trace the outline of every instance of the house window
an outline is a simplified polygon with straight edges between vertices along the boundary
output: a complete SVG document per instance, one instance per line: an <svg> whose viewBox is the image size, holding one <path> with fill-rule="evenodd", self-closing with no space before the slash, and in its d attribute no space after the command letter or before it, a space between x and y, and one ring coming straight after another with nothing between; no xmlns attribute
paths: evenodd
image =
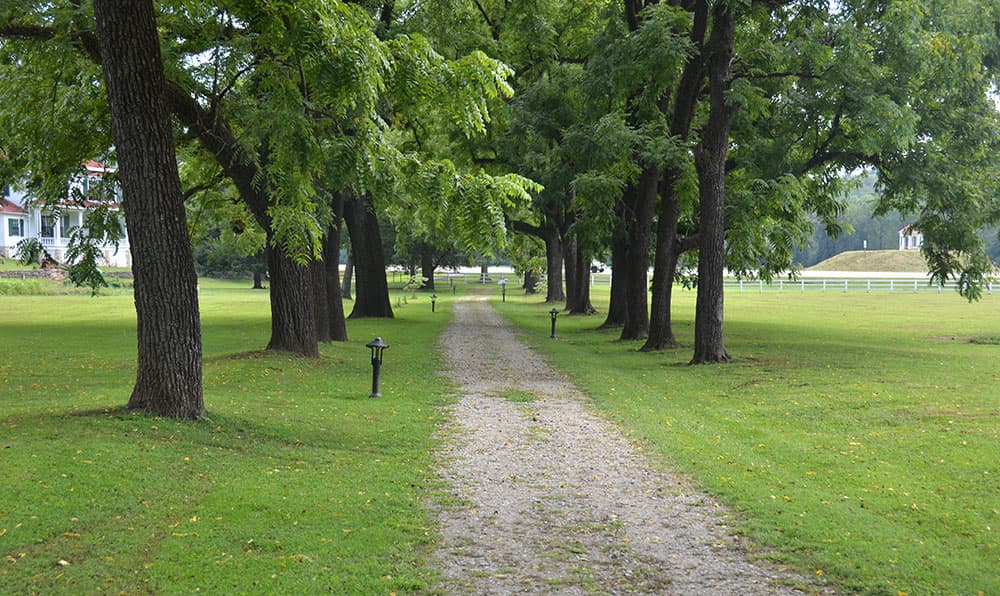
<svg viewBox="0 0 1000 596"><path fill-rule="evenodd" d="M66 214L61 216L60 225L60 234L61 238L68 239L70 236L70 231L72 227L70 216Z"/></svg>
<svg viewBox="0 0 1000 596"><path fill-rule="evenodd" d="M46 238L53 238L55 230L55 222L53 216L47 215L43 215L41 218L41 237Z"/></svg>
<svg viewBox="0 0 1000 596"><path fill-rule="evenodd" d="M8 220L8 237L24 237L24 220L19 218L12 218Z"/></svg>

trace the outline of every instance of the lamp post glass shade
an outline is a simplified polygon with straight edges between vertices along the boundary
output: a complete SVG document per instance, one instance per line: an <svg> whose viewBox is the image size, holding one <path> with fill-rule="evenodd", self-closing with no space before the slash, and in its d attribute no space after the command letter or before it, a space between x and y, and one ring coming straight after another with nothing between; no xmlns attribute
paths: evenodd
<svg viewBox="0 0 1000 596"><path fill-rule="evenodd" d="M365 346L371 350L371 361L373 370L372 391L369 397L381 397L380 388L380 370L383 358L383 353L385 349L389 348L389 345L384 342L381 337L376 337Z"/></svg>

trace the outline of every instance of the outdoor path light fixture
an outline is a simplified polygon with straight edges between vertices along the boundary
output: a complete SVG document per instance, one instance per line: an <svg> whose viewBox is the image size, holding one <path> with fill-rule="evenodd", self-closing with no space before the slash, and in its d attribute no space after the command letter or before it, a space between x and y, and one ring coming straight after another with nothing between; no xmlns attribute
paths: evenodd
<svg viewBox="0 0 1000 596"><path fill-rule="evenodd" d="M366 345L371 351L371 362L373 371L372 386L372 393L368 396L372 398L381 397L380 388L380 371L383 358L383 353L385 349L389 348L388 344L384 343L381 337L376 337Z"/></svg>
<svg viewBox="0 0 1000 596"><path fill-rule="evenodd" d="M550 339L556 339L556 322L559 312L556 308L552 308L549 313L551 317L551 330Z"/></svg>
<svg viewBox="0 0 1000 596"><path fill-rule="evenodd" d="M506 292L507 278L503 278L498 282L501 287L502 295L502 302L506 303L505 302Z"/></svg>
<svg viewBox="0 0 1000 596"><path fill-rule="evenodd" d="M431 297L432 307L432 313L437 311L436 310L436 303L437 297L436 293L432 293Z"/></svg>

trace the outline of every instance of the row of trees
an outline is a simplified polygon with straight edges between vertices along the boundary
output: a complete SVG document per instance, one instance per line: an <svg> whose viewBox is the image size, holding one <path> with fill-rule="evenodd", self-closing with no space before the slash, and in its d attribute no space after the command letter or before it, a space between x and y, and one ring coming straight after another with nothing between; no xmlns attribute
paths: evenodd
<svg viewBox="0 0 1000 596"><path fill-rule="evenodd" d="M513 66L515 94L485 137L466 144L466 160L531 177L545 185L527 210L511 215L513 230L531 235L546 247L550 302L565 300L570 312L590 312L586 280L589 255L610 252L614 266L611 303L604 325L621 327L621 339L645 339L643 351L676 346L670 320L671 291L679 271L698 270L694 362L724 361L722 274L725 267L744 276L768 278L791 269L796 247L806 244L816 223L837 236L853 171L870 170L877 176L876 216L893 210L910 215L928 239L924 253L935 277L958 275L962 294L974 299L991 268L979 230L998 219L998 115L989 93L996 88L1000 58L1000 10L995 3L975 0L942 3L902 0L875 3L864 1L687 0L683 1L631 0L583 3L433 0L421 3L411 25L426 30L435 42L458 52L479 48ZM649 254L653 254L652 303L647 311Z"/></svg>
<svg viewBox="0 0 1000 596"><path fill-rule="evenodd" d="M265 246L270 277L272 336L268 347L315 357L319 340L346 339L338 270L343 223L350 238L356 282L353 316L390 316L379 218L392 220L406 250L428 259L469 249L489 253L508 242L514 260L531 276L546 266L546 298L576 313L593 313L588 284L592 255L612 254L612 299L603 325L621 327L622 339L645 339L643 351L672 347L671 292L679 271L698 271L694 362L724 362L722 271L767 278L789 269L816 222L836 234L848 173L866 167L877 174L878 212L910 212L926 236L925 254L935 276L959 275L963 294L974 298L990 268L979 229L997 221L1000 122L988 92L996 84L1000 57L1000 8L988 0L869 2L865 0L602 0L573 4L553 0L281 1L151 2L61 0L0 5L0 81L5 99L0 115L3 170L22 174L29 190L40 199L62 197L65 182L85 157L118 162L135 259L140 358L132 406L178 416L200 416L200 344L187 227L206 210L222 215L235 241ZM176 304L185 321L160 315L164 304ZM199 365L177 366L181 356L191 356ZM652 303L647 276L653 255ZM176 356L160 357L168 343ZM165 164L181 162L179 175Z"/></svg>
<svg viewBox="0 0 1000 596"><path fill-rule="evenodd" d="M394 6L331 2L160 2L98 2L5 3L0 10L4 104L0 114L4 169L17 175L37 200L63 201L67 182L87 157L117 163L133 250L139 342L139 371L129 406L181 418L202 415L200 334L186 209L222 199L235 224L253 223L263 231L270 279L272 333L268 347L316 357L320 340L347 339L338 276L341 224L346 222L355 260L356 292L353 316L391 316L376 212L398 210L425 227L429 236L447 223L454 239L465 245L502 242L503 212L537 185L521 177L462 170L420 147L419 130L454 129L463 135L480 134L491 116L487 100L510 94L507 67L478 51L445 60L420 35L393 34ZM92 231L92 240L106 239L107 229ZM185 165L178 175L177 154Z"/></svg>

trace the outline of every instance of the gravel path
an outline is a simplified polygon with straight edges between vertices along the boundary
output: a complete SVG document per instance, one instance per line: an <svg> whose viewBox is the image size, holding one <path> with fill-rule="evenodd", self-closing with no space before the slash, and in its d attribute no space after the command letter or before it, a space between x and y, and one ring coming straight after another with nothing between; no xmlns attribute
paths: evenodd
<svg viewBox="0 0 1000 596"><path fill-rule="evenodd" d="M441 344L449 376L457 383L461 397L451 409L452 422L446 430L446 447L439 455L442 476L449 486L450 497L436 507L443 539L435 558L445 581L438 589L447 594L499 594L522 593L569 594L610 593L701 594L793 594L790 575L749 563L728 530L723 510L710 497L692 491L682 478L653 470L614 426L588 411L581 393L521 342L488 303L474 298L455 303L455 317Z"/></svg>

